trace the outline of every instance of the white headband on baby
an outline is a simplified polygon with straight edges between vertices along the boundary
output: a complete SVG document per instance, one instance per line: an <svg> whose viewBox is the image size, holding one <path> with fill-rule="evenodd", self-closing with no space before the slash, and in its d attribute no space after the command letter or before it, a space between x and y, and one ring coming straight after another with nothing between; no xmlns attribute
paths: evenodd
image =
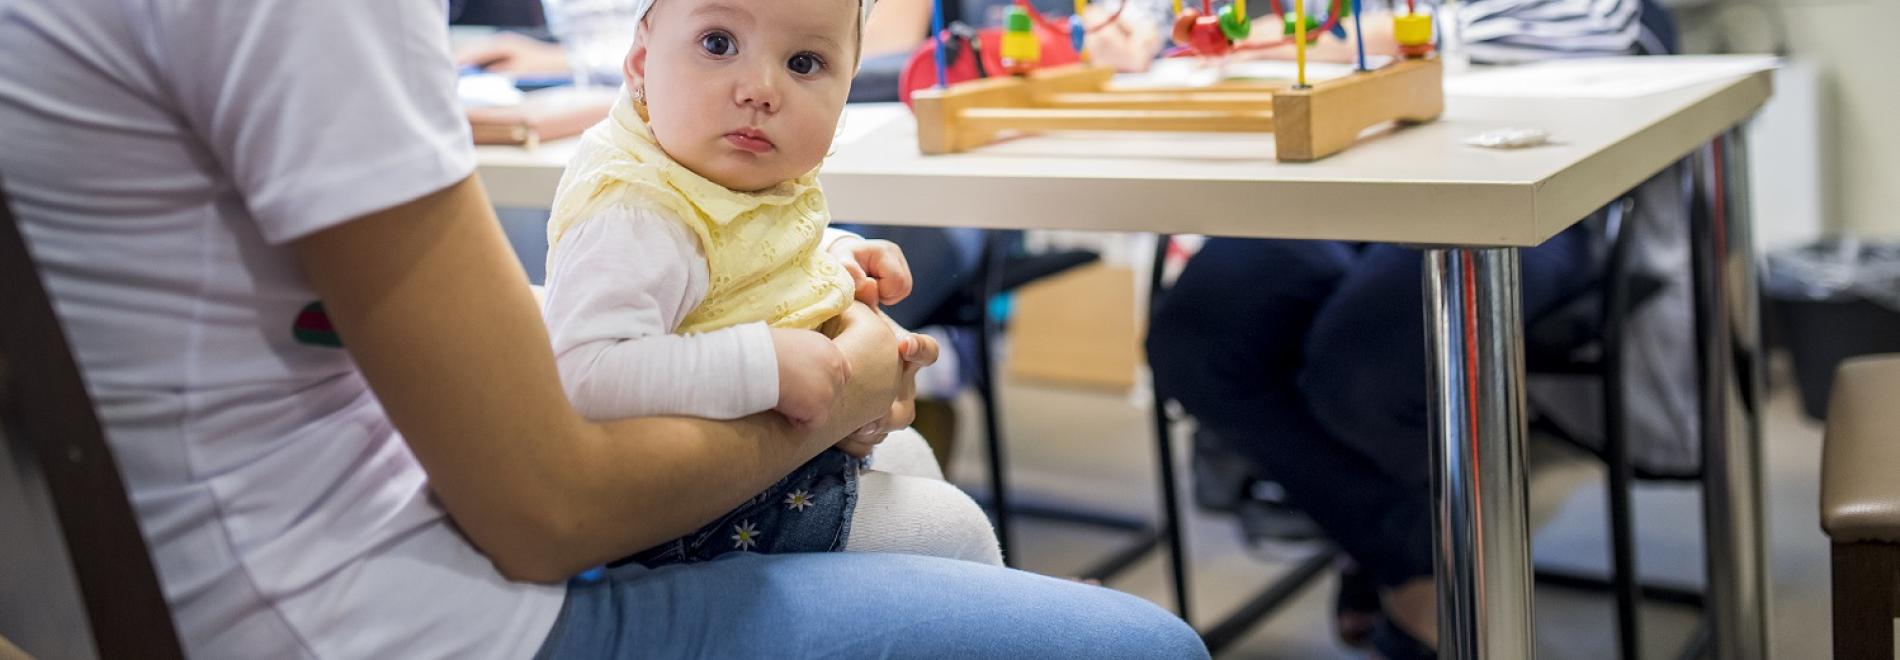
<svg viewBox="0 0 1900 660"><path fill-rule="evenodd" d="M642 20L658 0L636 0L634 12L634 21ZM859 26L861 31L867 21L876 0L858 0L860 7L860 21Z"/></svg>

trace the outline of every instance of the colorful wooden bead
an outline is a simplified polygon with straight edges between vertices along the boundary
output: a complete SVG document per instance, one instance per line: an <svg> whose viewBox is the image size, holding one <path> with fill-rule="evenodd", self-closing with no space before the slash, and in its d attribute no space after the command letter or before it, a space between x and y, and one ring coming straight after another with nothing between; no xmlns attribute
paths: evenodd
<svg viewBox="0 0 1900 660"><path fill-rule="evenodd" d="M1219 18L1215 16L1199 16L1195 20L1190 33L1190 48L1197 54L1204 57L1213 57L1225 55L1232 50L1232 43L1222 29Z"/></svg>
<svg viewBox="0 0 1900 660"><path fill-rule="evenodd" d="M1006 9L1006 27L1001 43L1000 63L1007 72L1014 74L1025 74L1037 67L1041 59L1040 42L1035 34L1031 18L1020 6L1012 5Z"/></svg>
<svg viewBox="0 0 1900 660"><path fill-rule="evenodd" d="M1284 28L1283 35L1291 36L1295 34L1297 30L1296 19L1295 14L1289 13L1284 16ZM1305 16L1306 30L1309 35L1316 33L1321 23L1316 16L1310 15Z"/></svg>
<svg viewBox="0 0 1900 660"><path fill-rule="evenodd" d="M1433 37L1433 26L1431 16L1423 14L1408 14L1394 16L1394 37L1403 53L1413 56L1418 56L1431 52Z"/></svg>
<svg viewBox="0 0 1900 660"><path fill-rule="evenodd" d="M1224 35L1231 41L1241 41L1246 39L1250 33L1251 26L1249 18L1243 14L1237 5L1228 5L1219 11L1219 24Z"/></svg>

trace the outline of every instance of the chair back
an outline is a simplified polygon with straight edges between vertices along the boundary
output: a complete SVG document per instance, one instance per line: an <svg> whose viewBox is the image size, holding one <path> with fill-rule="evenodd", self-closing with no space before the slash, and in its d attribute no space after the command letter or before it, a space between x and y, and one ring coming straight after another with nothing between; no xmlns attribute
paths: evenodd
<svg viewBox="0 0 1900 660"><path fill-rule="evenodd" d="M0 635L30 654L46 658L182 658L182 652L147 549L88 394L3 190L0 186Z"/></svg>

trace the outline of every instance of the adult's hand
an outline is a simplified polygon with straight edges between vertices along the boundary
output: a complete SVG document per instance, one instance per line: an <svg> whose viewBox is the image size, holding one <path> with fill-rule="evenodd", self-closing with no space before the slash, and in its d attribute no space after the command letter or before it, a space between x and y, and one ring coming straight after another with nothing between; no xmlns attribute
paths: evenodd
<svg viewBox="0 0 1900 660"><path fill-rule="evenodd" d="M892 432L910 426L915 420L916 373L938 360L940 348L935 338L924 334L907 332L892 324L900 335L898 346L903 363L902 376L896 396L886 415L857 430L840 442L836 447L857 457L865 457Z"/></svg>
<svg viewBox="0 0 1900 660"><path fill-rule="evenodd" d="M863 432L868 428L881 428L883 422L914 387L906 387L907 376L914 373L903 358L899 330L882 314L861 303L854 303L826 328L849 363L851 376L824 432L832 433L828 439L842 449L862 456L881 439ZM930 359L935 359L933 341Z"/></svg>
<svg viewBox="0 0 1900 660"><path fill-rule="evenodd" d="M456 52L457 66L474 66L488 72L517 76L557 76L570 74L572 70L561 46L515 33L501 33L490 39Z"/></svg>
<svg viewBox="0 0 1900 660"><path fill-rule="evenodd" d="M1086 47L1094 63L1111 67L1122 72L1140 72L1148 69L1163 46L1166 38L1156 26L1147 20L1137 20L1131 15L1119 15L1114 11L1091 6L1085 14L1085 24L1091 27L1103 26L1087 35ZM1115 23L1106 23L1111 16L1115 17Z"/></svg>

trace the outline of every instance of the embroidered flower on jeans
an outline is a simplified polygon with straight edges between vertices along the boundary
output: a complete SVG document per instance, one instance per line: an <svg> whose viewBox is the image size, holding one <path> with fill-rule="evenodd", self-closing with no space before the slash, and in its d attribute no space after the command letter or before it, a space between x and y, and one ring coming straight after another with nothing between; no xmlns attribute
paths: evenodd
<svg viewBox="0 0 1900 660"><path fill-rule="evenodd" d="M735 550L749 550L756 546L760 535L755 525L749 520L735 525L735 534L730 537L734 542Z"/></svg>
<svg viewBox="0 0 1900 660"><path fill-rule="evenodd" d="M813 505L810 494L805 489L799 489L787 495L784 501L785 505L790 509L803 512L801 511Z"/></svg>

